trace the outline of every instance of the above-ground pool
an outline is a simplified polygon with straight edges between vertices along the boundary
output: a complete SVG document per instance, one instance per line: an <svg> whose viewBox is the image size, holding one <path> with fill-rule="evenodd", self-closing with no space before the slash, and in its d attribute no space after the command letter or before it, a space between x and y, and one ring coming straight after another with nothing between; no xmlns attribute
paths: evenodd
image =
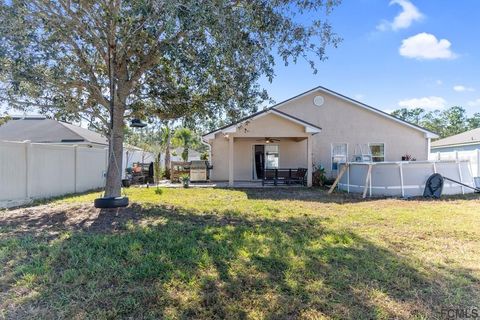
<svg viewBox="0 0 480 320"><path fill-rule="evenodd" d="M434 173L438 173L445 177L461 182L470 186L474 187L474 181L472 175L469 161L417 161L403 162L350 162L345 172L338 183L338 189L353 193L363 193L367 183L367 196L382 196L407 197L422 196L425 188L425 184L429 176ZM449 195L458 194L473 193L472 189L464 187L449 181L444 180L443 193ZM367 176L370 168L370 178L367 182ZM342 164L338 171L341 172L342 167L347 164Z"/></svg>

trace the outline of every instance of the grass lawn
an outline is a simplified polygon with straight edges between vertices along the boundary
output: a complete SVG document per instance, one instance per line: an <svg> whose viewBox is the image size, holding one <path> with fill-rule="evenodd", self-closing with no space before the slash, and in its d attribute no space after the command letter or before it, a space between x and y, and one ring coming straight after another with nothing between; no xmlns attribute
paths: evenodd
<svg viewBox="0 0 480 320"><path fill-rule="evenodd" d="M480 308L480 201L474 196L436 201L386 199L363 201L340 194L327 196L324 191L304 189L231 190L223 189L132 189L128 190L132 205L124 210L96 210L90 205L98 193L66 198L32 207L0 212L0 318L34 318L101 319L105 318L226 319L248 318L257 319L422 319L441 318L441 308Z"/></svg>

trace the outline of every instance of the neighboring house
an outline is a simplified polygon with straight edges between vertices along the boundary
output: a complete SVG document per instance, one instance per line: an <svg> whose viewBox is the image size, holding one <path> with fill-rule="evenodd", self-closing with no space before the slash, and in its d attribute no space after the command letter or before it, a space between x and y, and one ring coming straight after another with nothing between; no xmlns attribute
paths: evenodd
<svg viewBox="0 0 480 320"><path fill-rule="evenodd" d="M464 151L468 151L480 149L480 127L475 129L471 130L455 135L445 138L437 140L431 143L431 153L441 152Z"/></svg>
<svg viewBox="0 0 480 320"><path fill-rule="evenodd" d="M108 146L108 141L105 137L98 133L84 128L67 123L43 117L11 117L13 118L0 127L0 140L9 141L22 141L29 140L33 143L44 143L67 144L88 145L98 147L104 147Z"/></svg>
<svg viewBox="0 0 480 320"><path fill-rule="evenodd" d="M24 117L14 117L10 120L0 127L0 141L22 141L29 140L33 143L41 143L85 146L99 148L108 148L108 139L99 133L71 124L64 122L46 118L41 116L28 116ZM123 158L122 171L122 176L125 176L125 169L132 166L134 162L142 162L146 163L154 161L154 155L137 147L125 145Z"/></svg>
<svg viewBox="0 0 480 320"><path fill-rule="evenodd" d="M333 177L337 174L339 162L351 161L358 155L369 154L373 161L401 161L403 156L410 155L418 160L427 160L430 148L430 139L438 137L435 133L397 118L389 114L323 87L317 87L236 122L203 135L203 140L211 145L211 163L213 167L210 178L214 181L228 181L231 186L237 181L256 181L264 168L297 168L302 167L308 169L307 184L312 185L312 165L321 165L325 168L327 176Z"/></svg>

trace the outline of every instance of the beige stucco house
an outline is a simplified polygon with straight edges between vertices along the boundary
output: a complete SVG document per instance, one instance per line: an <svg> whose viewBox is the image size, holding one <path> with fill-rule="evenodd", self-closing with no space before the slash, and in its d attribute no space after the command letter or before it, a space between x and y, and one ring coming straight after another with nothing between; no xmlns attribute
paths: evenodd
<svg viewBox="0 0 480 320"><path fill-rule="evenodd" d="M317 87L236 122L203 135L203 140L211 146L211 163L213 167L210 177L212 181L228 181L231 187L237 181L255 181L261 176L263 168L308 168L307 185L312 185L312 166L323 165L328 176L333 177L337 174L338 162L353 161L360 156L370 157L371 161L400 161L407 154L419 160L428 160L431 138L438 138L436 134L425 129L404 121L377 109L323 87Z"/></svg>

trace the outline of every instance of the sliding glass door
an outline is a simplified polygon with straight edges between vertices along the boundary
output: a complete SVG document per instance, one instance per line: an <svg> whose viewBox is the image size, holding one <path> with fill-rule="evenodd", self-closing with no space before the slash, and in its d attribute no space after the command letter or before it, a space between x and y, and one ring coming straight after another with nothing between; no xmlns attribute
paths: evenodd
<svg viewBox="0 0 480 320"><path fill-rule="evenodd" d="M261 145L254 145L253 152L254 153L253 158L254 162L253 175L252 173L253 179L263 179L264 173L264 169L279 169L279 146L270 144L263 144Z"/></svg>

